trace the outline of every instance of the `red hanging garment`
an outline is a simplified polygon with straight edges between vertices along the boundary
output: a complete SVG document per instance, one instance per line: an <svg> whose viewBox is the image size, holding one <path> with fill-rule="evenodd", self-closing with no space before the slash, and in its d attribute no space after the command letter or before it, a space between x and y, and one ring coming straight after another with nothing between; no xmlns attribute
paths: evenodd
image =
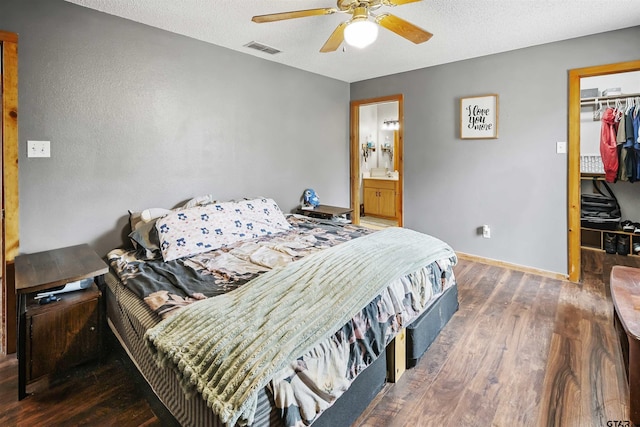
<svg viewBox="0 0 640 427"><path fill-rule="evenodd" d="M618 169L618 159L616 138L617 134L617 124L615 121L615 116L614 109L610 108L607 108L602 115L602 119L600 145L600 151L605 173L605 180L612 183L616 180Z"/></svg>

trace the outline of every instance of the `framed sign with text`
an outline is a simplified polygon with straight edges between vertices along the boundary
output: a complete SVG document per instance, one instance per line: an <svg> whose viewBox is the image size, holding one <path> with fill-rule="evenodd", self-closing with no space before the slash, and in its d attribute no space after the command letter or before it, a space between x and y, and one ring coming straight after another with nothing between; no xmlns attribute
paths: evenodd
<svg viewBox="0 0 640 427"><path fill-rule="evenodd" d="M498 94L489 94L480 96L460 98L460 139L494 139L498 138Z"/></svg>

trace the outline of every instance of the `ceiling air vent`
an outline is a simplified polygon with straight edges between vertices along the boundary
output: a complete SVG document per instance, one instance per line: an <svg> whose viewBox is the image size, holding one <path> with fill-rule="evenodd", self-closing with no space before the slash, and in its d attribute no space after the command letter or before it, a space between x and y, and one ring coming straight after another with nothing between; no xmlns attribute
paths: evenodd
<svg viewBox="0 0 640 427"><path fill-rule="evenodd" d="M258 42L253 41L243 46L253 49L257 50L273 55L281 52L281 51L277 49L263 44Z"/></svg>

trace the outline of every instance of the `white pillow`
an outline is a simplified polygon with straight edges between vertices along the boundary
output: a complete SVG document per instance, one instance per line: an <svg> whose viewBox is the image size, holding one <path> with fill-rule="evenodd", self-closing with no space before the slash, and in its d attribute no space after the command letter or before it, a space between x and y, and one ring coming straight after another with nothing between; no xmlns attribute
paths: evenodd
<svg viewBox="0 0 640 427"><path fill-rule="evenodd" d="M207 194L207 195L198 196L191 199L181 206L181 208L185 209L190 208L197 206L203 206L208 204L215 203L216 201L211 194Z"/></svg>
<svg viewBox="0 0 640 427"><path fill-rule="evenodd" d="M172 212L170 209L160 208L149 208L142 211L140 215L141 219L145 222L149 222L155 219L166 215Z"/></svg>

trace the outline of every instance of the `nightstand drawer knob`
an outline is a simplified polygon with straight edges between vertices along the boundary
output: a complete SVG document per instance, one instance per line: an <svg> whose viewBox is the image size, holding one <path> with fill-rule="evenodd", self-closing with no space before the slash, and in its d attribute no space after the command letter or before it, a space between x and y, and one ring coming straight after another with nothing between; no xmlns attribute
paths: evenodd
<svg viewBox="0 0 640 427"><path fill-rule="evenodd" d="M91 330L92 332L96 330L95 326L91 326L90 328L90 332Z"/></svg>

